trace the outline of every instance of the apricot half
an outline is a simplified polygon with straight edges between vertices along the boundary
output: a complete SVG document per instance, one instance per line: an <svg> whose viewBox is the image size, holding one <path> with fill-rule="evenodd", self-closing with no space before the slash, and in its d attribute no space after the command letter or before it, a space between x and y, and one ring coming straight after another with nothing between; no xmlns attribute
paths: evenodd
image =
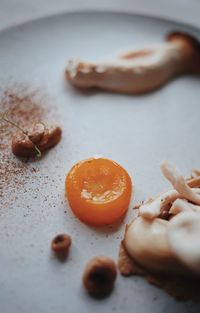
<svg viewBox="0 0 200 313"><path fill-rule="evenodd" d="M81 161L74 165L68 174L65 181L66 194L71 208L75 215L82 221L88 224L95 225L104 225L111 224L120 219L124 215L128 208L130 201L132 190L132 186L131 179L127 172L120 165L113 161L105 158L93 158Z"/></svg>

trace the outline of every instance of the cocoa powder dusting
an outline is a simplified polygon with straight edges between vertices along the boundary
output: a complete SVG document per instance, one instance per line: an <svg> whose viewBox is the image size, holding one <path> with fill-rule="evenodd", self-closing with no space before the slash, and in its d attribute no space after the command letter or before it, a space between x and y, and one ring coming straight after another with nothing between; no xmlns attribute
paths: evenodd
<svg viewBox="0 0 200 313"><path fill-rule="evenodd" d="M38 122L42 121L46 118L45 101L44 95L38 90L33 90L29 88L23 87L15 87L7 89L3 94L0 100L0 115L8 111L8 118L19 125L20 127L25 129ZM26 160L17 159L12 153L11 148L11 142L13 134L18 130L8 123L0 120L0 197L4 197L3 196L8 187L13 187L13 189L17 189L24 184L25 180L31 173L36 172L32 162L26 162Z"/></svg>

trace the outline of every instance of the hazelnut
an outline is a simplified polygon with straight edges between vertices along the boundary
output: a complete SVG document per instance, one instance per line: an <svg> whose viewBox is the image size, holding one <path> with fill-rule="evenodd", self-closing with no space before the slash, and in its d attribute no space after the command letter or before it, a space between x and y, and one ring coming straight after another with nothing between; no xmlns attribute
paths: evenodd
<svg viewBox="0 0 200 313"><path fill-rule="evenodd" d="M71 237L69 235L65 234L59 234L52 240L51 245L52 250L54 251L58 258L63 259L65 259L67 256L69 252L69 249L71 245Z"/></svg>
<svg viewBox="0 0 200 313"><path fill-rule="evenodd" d="M56 126L46 126L45 128L43 124L36 124L35 126L31 128L31 127L27 129L25 133L19 132L14 135L12 139L12 153L19 157L26 157L35 156L37 153L37 149L36 151L35 146L42 152L47 150L51 148L57 144L60 140L62 131L60 127Z"/></svg>
<svg viewBox="0 0 200 313"><path fill-rule="evenodd" d="M161 211L160 215L158 217L165 220L169 220L171 215L169 212L170 211L164 210L162 211Z"/></svg>
<svg viewBox="0 0 200 313"><path fill-rule="evenodd" d="M90 294L94 296L100 297L105 296L109 294L113 288L117 273L116 266L113 260L110 258L103 256L98 256L100 257L96 257L89 261L89 262L86 266L83 276L83 283L85 287Z"/></svg>

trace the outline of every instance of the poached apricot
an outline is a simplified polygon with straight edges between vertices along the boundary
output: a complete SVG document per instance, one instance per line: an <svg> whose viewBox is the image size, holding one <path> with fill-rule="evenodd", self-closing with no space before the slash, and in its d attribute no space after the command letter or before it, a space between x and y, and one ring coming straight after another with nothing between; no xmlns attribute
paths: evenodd
<svg viewBox="0 0 200 313"><path fill-rule="evenodd" d="M109 159L103 158L93 158L81 161L74 165L68 174L65 181L66 194L71 208L75 215L82 221L88 224L99 226L111 224L120 219L124 215L128 208L130 201L132 190L132 186L131 179L125 169L115 162Z"/></svg>

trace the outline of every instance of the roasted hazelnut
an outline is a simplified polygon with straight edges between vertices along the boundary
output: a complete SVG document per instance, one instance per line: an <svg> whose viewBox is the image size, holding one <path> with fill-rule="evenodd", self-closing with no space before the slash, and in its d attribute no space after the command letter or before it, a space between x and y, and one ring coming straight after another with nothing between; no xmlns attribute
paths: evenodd
<svg viewBox="0 0 200 313"><path fill-rule="evenodd" d="M169 220L171 215L169 212L170 211L164 210L166 211L163 210L158 217L165 220Z"/></svg>
<svg viewBox="0 0 200 313"><path fill-rule="evenodd" d="M103 256L98 256L100 257L96 257L89 261L89 262L86 266L83 276L83 283L87 291L93 296L99 297L103 297L109 294L113 288L117 273L116 266L113 260L110 258Z"/></svg>
<svg viewBox="0 0 200 313"><path fill-rule="evenodd" d="M65 259L67 256L69 252L69 249L71 245L71 237L69 235L65 234L59 234L53 239L51 243L51 247L54 252L57 256L57 257L61 259Z"/></svg>
<svg viewBox="0 0 200 313"><path fill-rule="evenodd" d="M38 152L36 148L37 147L40 152L46 151L47 150L56 145L60 140L62 131L60 127L56 126L48 126L48 127L42 124L37 124L32 128L30 128L25 131L25 133L19 131L19 132L15 134L12 140L12 153L19 157L25 157L36 156Z"/></svg>
<svg viewBox="0 0 200 313"><path fill-rule="evenodd" d="M171 201L169 204L168 202L166 206L165 204L161 210L159 217L160 218L165 220L169 220L171 216L171 214L169 212L172 205Z"/></svg>

